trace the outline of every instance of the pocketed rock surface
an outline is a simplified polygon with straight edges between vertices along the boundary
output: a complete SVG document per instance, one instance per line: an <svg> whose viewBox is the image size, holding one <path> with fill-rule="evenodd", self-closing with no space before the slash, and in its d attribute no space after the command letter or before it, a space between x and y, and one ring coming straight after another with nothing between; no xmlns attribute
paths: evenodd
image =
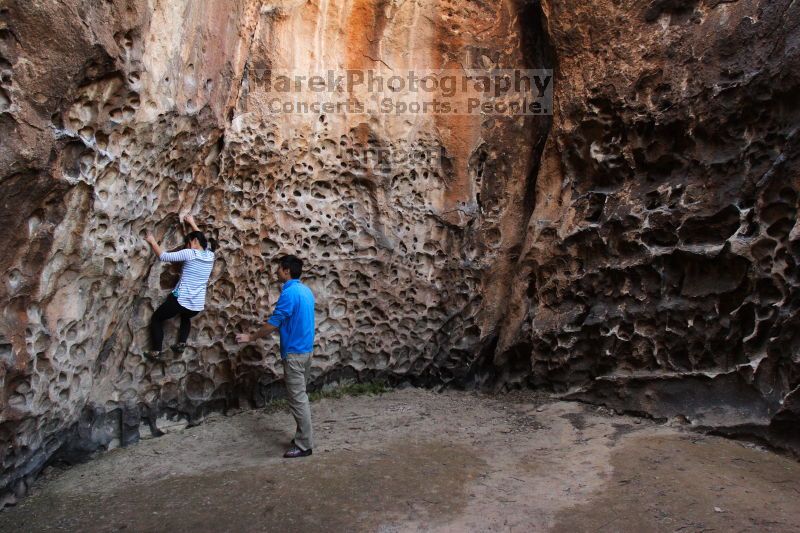
<svg viewBox="0 0 800 533"><path fill-rule="evenodd" d="M463 377L483 341L479 320L485 270L495 261L505 220L518 218L537 143L542 144L551 117L485 119L479 115L313 114L272 114L269 107L268 71L313 75L370 69L386 77L397 68L421 72L437 69L542 67L541 20L533 6L495 1L465 6L458 2L309 1L218 0L33 2L10 0L0 10L0 192L2 196L0 268L6 275L0 287L0 386L3 391L0 418L0 499L9 503L22 495L38 470L53 456L72 458L139 438L139 421L165 415L196 419L209 410L264 405L279 378L275 341L247 348L234 343L235 333L264 321L278 294L273 259L290 252L306 260L304 280L318 297L314 376L316 383L380 374L440 383ZM190 347L183 358L155 368L143 359L150 316L176 282L177 269L155 264L142 240L149 229L170 248L181 243L180 216L191 212L219 245L205 312L194 319ZM371 94L326 92L330 100L367 99Z"/></svg>
<svg viewBox="0 0 800 533"><path fill-rule="evenodd" d="M469 393L438 393L408 389L379 396L325 400L312 404L318 440L312 457L287 461L280 457L292 435L293 423L289 412L254 410L227 417L217 416L202 425L108 452L91 462L64 470L52 469L37 482L29 498L0 514L0 531L54 531L376 531L387 532L414 531L796 531L800 525L800 464L749 444L711 437L581 404L555 401L528 393L491 397Z"/></svg>
<svg viewBox="0 0 800 533"><path fill-rule="evenodd" d="M278 295L270 261L281 253L298 253L308 264L305 280L317 294L318 338L313 386L348 378L503 389L528 386L658 417L683 416L693 424L729 433L754 434L786 449L800 450L800 382L798 288L800 173L797 128L800 118L800 3L790 0L522 0L502 1L266 0L4 0L0 7L0 272L0 505L19 501L48 460L71 460L139 439L141 422L165 416L196 420L211 411L262 406L280 387L274 342L244 348L234 342L235 333L262 321ZM301 71L484 69L521 67L555 69L553 115L533 117L373 113L273 114L263 78L269 69ZM192 212L219 245L206 311L195 319L188 352L165 366L145 363L148 319L174 284L177 271L155 264L141 240L150 229L170 247L180 244L179 216ZM370 97L358 91L330 95L331 100Z"/></svg>

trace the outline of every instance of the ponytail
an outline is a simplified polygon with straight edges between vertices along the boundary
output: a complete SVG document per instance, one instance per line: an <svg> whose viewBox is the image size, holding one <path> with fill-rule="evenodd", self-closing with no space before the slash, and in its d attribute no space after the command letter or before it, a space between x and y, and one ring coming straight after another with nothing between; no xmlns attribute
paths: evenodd
<svg viewBox="0 0 800 533"><path fill-rule="evenodd" d="M184 242L187 246L192 240L196 239L204 250L208 250L209 246L208 241L203 233L199 231L193 231L185 236Z"/></svg>

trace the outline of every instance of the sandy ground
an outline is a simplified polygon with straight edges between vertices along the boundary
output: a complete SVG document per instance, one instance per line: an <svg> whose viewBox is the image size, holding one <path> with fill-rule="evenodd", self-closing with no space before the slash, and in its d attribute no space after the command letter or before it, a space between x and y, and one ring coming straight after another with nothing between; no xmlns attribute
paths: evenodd
<svg viewBox="0 0 800 533"><path fill-rule="evenodd" d="M170 431L166 436L109 452L88 463L64 470L51 469L21 504L0 513L0 531L168 531L172 532L241 531L565 531L683 531L800 531L800 463L749 444L696 434L676 426L616 415L601 408L551 400L524 392L496 398L457 392L436 393L411 389L378 396L324 400L312 405L318 440L312 458L289 460L280 458L294 431L289 413L264 410L215 417L198 427Z"/></svg>

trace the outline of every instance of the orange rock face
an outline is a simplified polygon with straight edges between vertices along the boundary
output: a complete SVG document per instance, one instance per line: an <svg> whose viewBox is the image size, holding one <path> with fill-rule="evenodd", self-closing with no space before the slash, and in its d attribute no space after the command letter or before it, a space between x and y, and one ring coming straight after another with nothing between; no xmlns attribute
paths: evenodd
<svg viewBox="0 0 800 533"><path fill-rule="evenodd" d="M173 0L34 2L10 0L0 10L0 172L4 284L0 285L2 485L8 502L24 493L30 478L52 457L71 459L138 439L140 426L164 416L198 420L209 410L262 405L280 390L275 341L242 348L233 335L266 319L278 293L272 259L293 252L307 261L306 281L317 296L318 339L313 373L315 387L338 380L379 378L428 385L536 386L662 417L682 414L700 426L749 429L790 447L796 438L798 370L796 349L797 241L798 6L788 0L593 2L562 0L491 2L328 0ZM373 73L386 78L402 72L460 73L524 68L556 70L553 116L397 112L379 107L385 96L420 104L432 94L366 90L363 84L338 83L319 93L281 95L295 104L326 103L335 110L285 113L274 107L279 74ZM206 310L194 320L189 350L162 367L143 360L149 318L174 284L176 272L153 262L141 239L150 230L173 247L181 242L179 218L190 212L219 244ZM467 105L468 91L449 99L455 105Z"/></svg>
<svg viewBox="0 0 800 533"><path fill-rule="evenodd" d="M402 72L463 72L467 69L542 67L521 34L541 29L523 27L531 7L500 2L465 6L445 2L321 1L77 2L49 5L13 2L2 13L3 98L0 119L6 283L0 289L4 401L1 425L5 441L1 484L18 496L26 490L26 478L54 454L69 459L92 451L137 440L140 424L161 416L197 418L210 409L264 404L280 386L275 341L245 348L234 343L234 333L267 319L279 289L273 276L273 258L283 253L298 253L308 265L304 279L316 293L318 334L314 371L316 385L343 379L379 377L435 383L464 379L487 331L495 326L507 292L508 250L522 244L519 207L550 117L489 117L478 114L395 113L368 107L382 97L360 86L324 91L322 101L368 104L364 112L277 113L270 84L279 73L323 74L366 70L383 77ZM144 361L149 318L174 283L176 272L154 262L141 240L149 229L170 246L180 243L179 217L192 212L219 245L206 311L194 320L189 351L162 367Z"/></svg>

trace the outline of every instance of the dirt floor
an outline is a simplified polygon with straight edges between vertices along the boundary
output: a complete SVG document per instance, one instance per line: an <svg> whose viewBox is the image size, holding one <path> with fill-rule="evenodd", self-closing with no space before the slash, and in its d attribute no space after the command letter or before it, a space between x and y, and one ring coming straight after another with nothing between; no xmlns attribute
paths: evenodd
<svg viewBox="0 0 800 533"><path fill-rule="evenodd" d="M377 396L322 400L312 406L318 440L312 458L289 460L280 458L294 431L289 412L251 411L226 417L219 414L198 427L171 430L167 435L103 454L89 463L66 469L50 469L22 504L0 513L0 531L150 532L257 531L562 531L681 531L800 531L800 463L749 444L695 434L679 426L616 415L602 408L550 400L525 392L497 398L458 392L441 393L410 389Z"/></svg>

